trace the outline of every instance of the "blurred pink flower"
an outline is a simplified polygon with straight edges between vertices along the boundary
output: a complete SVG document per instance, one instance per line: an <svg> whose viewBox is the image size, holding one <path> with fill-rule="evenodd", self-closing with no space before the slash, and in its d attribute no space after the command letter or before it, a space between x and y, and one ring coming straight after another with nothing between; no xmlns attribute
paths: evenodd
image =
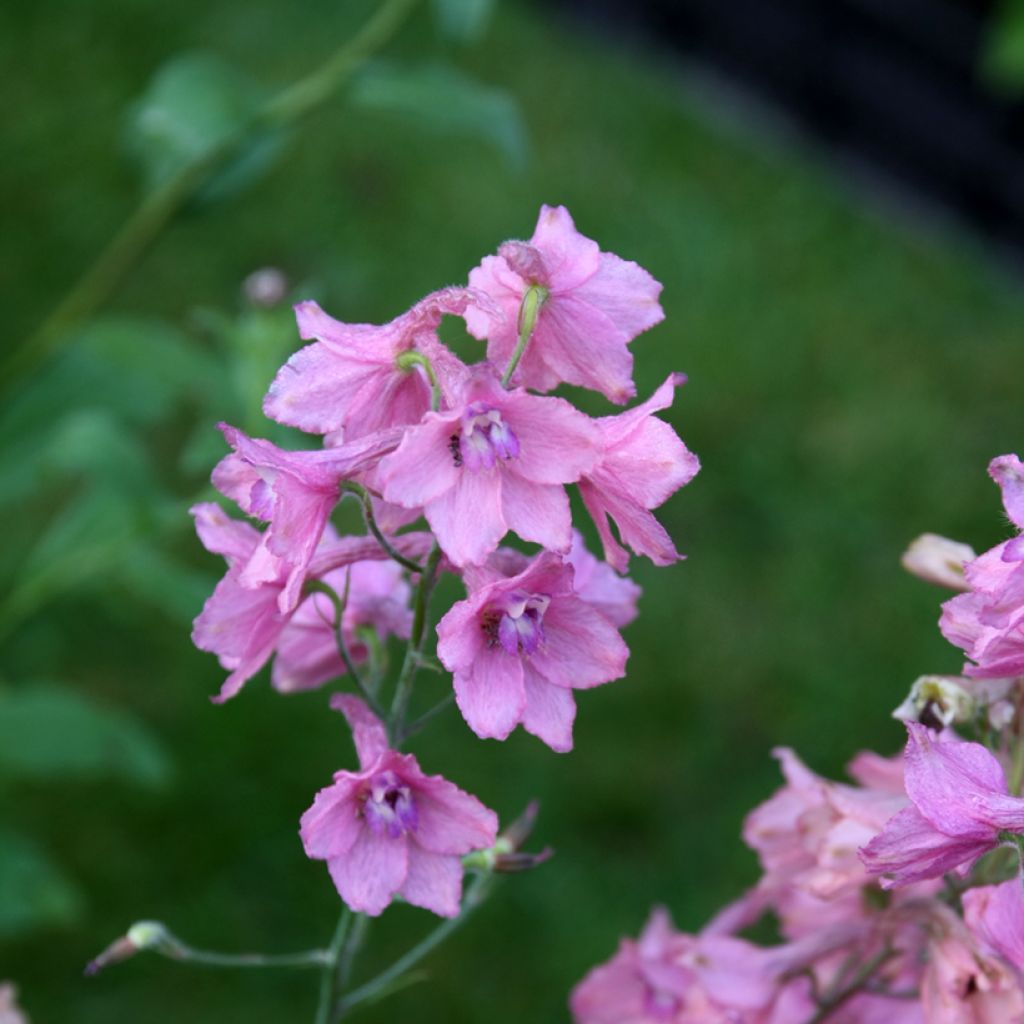
<svg viewBox="0 0 1024 1024"><path fill-rule="evenodd" d="M986 552L964 567L965 582L970 591L944 602L940 625L943 635L952 643L961 648L974 663L965 665L965 675L983 678L1000 678L1024 675L1024 535L1019 535ZM991 461L988 474L1001 486L1004 509L1018 530L1024 529L1024 467L1016 455L1003 455Z"/></svg>
<svg viewBox="0 0 1024 1024"><path fill-rule="evenodd" d="M638 940L623 939L613 959L591 970L572 992L569 1006L577 1024L723 1024L731 1020L745 1024L768 1024L770 1008L777 991L777 977L771 966L774 954L735 937L720 935L692 936L676 932L665 908L655 908Z"/></svg>
<svg viewBox="0 0 1024 1024"><path fill-rule="evenodd" d="M657 565L668 565L681 558L668 534L650 512L693 478L700 469L699 460L683 443L671 426L652 414L672 405L674 389L685 381L685 376L677 373L670 376L647 401L617 416L599 418L596 422L601 432L601 454L593 468L584 473L579 485L584 504L594 521L604 547L605 558L619 573L628 569L629 555L613 536L608 521L608 516L615 522L622 542L638 554L645 555Z"/></svg>
<svg viewBox="0 0 1024 1024"><path fill-rule="evenodd" d="M1022 878L1020 874L998 885L984 886L970 889L962 895L965 923L981 944L1002 957L1018 971L1024 973L1024 886Z"/></svg>
<svg viewBox="0 0 1024 1024"><path fill-rule="evenodd" d="M949 871L969 868L978 857L1001 844L1000 833L1024 834L1024 799L1010 795L1002 766L982 744L961 741L952 734L935 735L926 726L907 722L909 736L904 755L906 791L913 805L900 811L885 824L884 830L861 850L861 857L870 873L881 875L883 889L939 877Z"/></svg>
<svg viewBox="0 0 1024 1024"><path fill-rule="evenodd" d="M464 853L493 846L497 835L498 817L478 800L439 776L424 776L415 757L389 749L384 727L358 697L337 694L330 703L344 714L351 727L360 764L359 772L338 771L331 785L320 791L301 819L300 835L308 857L325 860L340 897L354 910L376 917L399 894L405 901L445 917L456 917L460 908Z"/></svg>
<svg viewBox="0 0 1024 1024"><path fill-rule="evenodd" d="M490 308L473 302L466 311L467 328L475 337L488 340L487 357L498 366L505 367L518 341L518 315L524 295L532 285L545 289L533 334L513 378L514 383L546 393L564 381L598 391L620 405L636 394L632 376L633 360L627 346L639 334L664 319L658 300L662 285L636 264L599 250L598 244L578 233L565 207L542 207L535 231L529 243L513 241L503 243L497 256L486 257L469 275L470 286L492 298L504 315L498 319Z"/></svg>
<svg viewBox="0 0 1024 1024"><path fill-rule="evenodd" d="M573 568L551 552L544 552L514 577L497 577L468 573L469 598L454 605L438 624L438 657L454 677L456 700L465 720L479 737L505 739L518 723L560 753L572 748L572 727L576 709L571 689L592 687L622 677L629 651L612 622L573 590Z"/></svg>
<svg viewBox="0 0 1024 1024"><path fill-rule="evenodd" d="M526 540L560 552L568 551L571 541L570 505L563 485L577 480L592 467L599 451L599 435L594 423L564 400L530 395L521 390L504 391L489 367L483 367L469 380L451 410L427 414L421 424L408 429L398 449L381 461L378 474L386 501L408 508L422 508L445 554L457 566L482 563L510 529Z"/></svg>

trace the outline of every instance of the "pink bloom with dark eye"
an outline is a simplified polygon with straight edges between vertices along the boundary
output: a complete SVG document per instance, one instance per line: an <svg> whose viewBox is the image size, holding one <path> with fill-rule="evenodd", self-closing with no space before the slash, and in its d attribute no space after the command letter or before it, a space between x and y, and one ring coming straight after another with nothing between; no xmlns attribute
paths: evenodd
<svg viewBox="0 0 1024 1024"><path fill-rule="evenodd" d="M967 664L964 669L966 675L982 678L1003 678L1024 674L1024 533L997 546L964 566L965 585L970 590L944 603L940 626L945 638L963 650L975 664ZM1024 529L1024 465L1014 454L996 457L989 465L989 474L1000 485L1005 511L1018 529Z"/></svg>
<svg viewBox="0 0 1024 1024"><path fill-rule="evenodd" d="M937 735L918 723L907 723L909 737L904 756L906 791L912 805L899 812L885 824L884 830L859 852L868 872L881 875L881 886L890 888L918 881L937 878L950 871L968 869L979 857L1002 843L1001 833L1024 834L1024 799L1010 795L1002 766L982 744L961 741L948 734Z"/></svg>
<svg viewBox="0 0 1024 1024"><path fill-rule="evenodd" d="M518 316L527 289L537 285L545 291L531 339L513 377L513 382L540 391L550 391L564 381L601 392L620 405L636 394L632 378L633 358L627 346L636 336L664 319L658 299L662 285L636 264L599 250L598 244L578 233L566 208L542 206L534 235L528 243L515 241L503 243L497 256L486 257L470 274L469 285L492 298L505 314L497 319L488 307L474 303L466 311L466 322L471 335L488 339L487 357L498 366L505 367L518 341Z"/></svg>
<svg viewBox="0 0 1024 1024"><path fill-rule="evenodd" d="M674 388L685 382L684 374L671 374L647 402L616 416L596 420L601 433L601 454L594 467L585 473L579 484L581 496L598 529L607 562L621 573L628 568L629 555L612 535L608 518L615 522L622 542L638 554L645 555L657 565L668 565L681 558L668 534L650 512L693 478L700 468L699 460L678 437L671 426L652 414L672 405Z"/></svg>
<svg viewBox="0 0 1024 1024"><path fill-rule="evenodd" d="M281 611L280 598L287 582L287 573L283 568L277 578L255 586L245 586L241 581L242 573L262 543L261 534L249 524L230 519L217 504L205 503L191 508L200 539L207 550L225 557L229 567L194 623L192 640L199 649L217 654L221 665L231 673L214 701L220 703L234 696L249 678L256 674L271 657L287 632L296 608ZM336 538L329 532L310 565L310 577L329 577L333 570L369 559L384 558L385 554L373 538ZM408 557L424 557L432 540L428 533L413 533L397 538L399 549ZM309 656L301 656L289 640L289 654L293 663L305 664ZM312 597L297 606L303 617L312 609Z"/></svg>
<svg viewBox="0 0 1024 1024"><path fill-rule="evenodd" d="M463 288L447 288L427 296L399 317L384 325L344 324L328 316L314 301L300 302L295 308L300 337L314 342L295 353L279 371L264 401L264 412L273 420L313 433L341 432L348 441L382 429L416 423L430 407L432 387L422 366L399 367L397 360L412 351L428 357L443 389L467 371L457 358L440 342L436 331L444 315L462 315L470 301L500 319L501 314L488 299Z"/></svg>
<svg viewBox="0 0 1024 1024"><path fill-rule="evenodd" d="M381 642L392 636L409 638L413 616L408 604L411 591L400 566L393 561L363 561L325 575L322 579L340 596L347 596L342 617L343 635L352 661L358 665L366 660L369 651L360 629L367 627L374 631ZM346 673L346 668L338 652L334 621L334 605L324 593L314 593L302 602L280 636L271 677L273 686L280 692L293 692L315 688Z"/></svg>
<svg viewBox="0 0 1024 1024"><path fill-rule="evenodd" d="M445 554L455 565L482 564L509 530L548 549L565 552L571 544L571 515L564 484L576 481L593 466L599 451L599 433L593 422L562 399L530 395L521 390L504 391L489 367L484 367L469 380L451 409L426 415L420 424L407 430L399 448L380 462L378 476L385 500L406 508L422 508Z"/></svg>
<svg viewBox="0 0 1024 1024"><path fill-rule="evenodd" d="M771 966L772 953L735 937L720 935L693 936L676 932L666 910L656 907L638 940L624 939L613 959L593 969L575 988L570 998L570 1008L576 1024L679 1024L686 1022L768 1024L770 1007L777 990L777 977Z"/></svg>
<svg viewBox="0 0 1024 1024"><path fill-rule="evenodd" d="M252 588L286 578L280 594L280 611L289 612L298 603L306 573L330 515L339 499L341 482L372 466L397 446L402 431L389 430L337 447L313 451L285 451L265 440L252 439L224 423L220 427L235 452L222 459L213 472L212 481L221 493L233 499L248 514L271 524L237 579L242 586Z"/></svg>
<svg viewBox="0 0 1024 1024"><path fill-rule="evenodd" d="M438 625L438 657L453 675L456 700L465 720L479 737L505 739L518 724L561 753L572 748L572 727L576 709L572 689L592 687L622 677L629 651L612 622L573 591L573 568L551 552L544 552L518 575L488 582L471 591L468 599L455 604Z"/></svg>
<svg viewBox="0 0 1024 1024"><path fill-rule="evenodd" d="M331 785L320 791L301 819L300 835L308 857L325 860L340 897L354 910L377 917L395 896L447 918L459 914L463 871L461 857L474 850L492 847L497 837L498 817L475 798L441 777L423 775L415 756L390 750L383 725L358 697L337 694L330 703L345 715L351 727L360 764L359 772L338 771Z"/></svg>

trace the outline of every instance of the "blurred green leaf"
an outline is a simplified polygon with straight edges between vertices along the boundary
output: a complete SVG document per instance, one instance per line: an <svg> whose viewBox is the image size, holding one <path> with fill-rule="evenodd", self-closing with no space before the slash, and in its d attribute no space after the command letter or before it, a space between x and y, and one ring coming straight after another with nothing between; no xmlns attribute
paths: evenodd
<svg viewBox="0 0 1024 1024"><path fill-rule="evenodd" d="M173 58L157 72L143 96L130 110L126 130L126 148L140 165L148 191L158 187L184 168L232 139L243 137L266 95L256 83L216 55L190 52ZM244 143L237 157L208 181L199 198L209 202L229 196L256 180L270 165L280 149L282 134L263 132Z"/></svg>
<svg viewBox="0 0 1024 1024"><path fill-rule="evenodd" d="M167 417L176 406L190 400L202 403L213 393L224 375L216 361L183 333L162 322L150 319L121 317L99 320L85 329L70 348L51 367L25 384L0 410L0 503L18 501L61 461L59 433L69 439L68 413L83 409L101 410L111 423L124 419L128 425L148 425ZM98 447L96 455L101 458L106 448ZM127 434L120 425L114 433Z"/></svg>
<svg viewBox="0 0 1024 1024"><path fill-rule="evenodd" d="M180 565L154 546L140 543L125 553L117 565L118 576L123 585L176 620L183 627L189 627L216 585L216 578L191 568ZM188 522L182 509L182 523Z"/></svg>
<svg viewBox="0 0 1024 1024"><path fill-rule="evenodd" d="M526 131L517 101L506 91L483 83L452 67L443 64L401 65L384 60L369 64L353 83L352 103L367 110L399 115L421 129L450 136L479 138L496 147L513 167L521 168L526 162L528 148Z"/></svg>
<svg viewBox="0 0 1024 1024"><path fill-rule="evenodd" d="M159 743L134 719L118 709L104 707L65 687L43 681L0 690L0 774L26 778L58 779L107 777L151 787L163 786L171 776L170 764Z"/></svg>
<svg viewBox="0 0 1024 1024"><path fill-rule="evenodd" d="M82 902L79 892L46 853L26 835L0 827L0 937L7 938L44 926L65 925L72 922L80 913Z"/></svg>
<svg viewBox="0 0 1024 1024"><path fill-rule="evenodd" d="M982 72L987 81L999 91L1012 96L1019 96L1024 90L1024 2L1020 0L1004 0L997 10L990 24L986 44L982 53Z"/></svg>
<svg viewBox="0 0 1024 1024"><path fill-rule="evenodd" d="M468 44L479 40L488 28L494 12L495 0L432 0L435 19L440 29L445 36L457 42Z"/></svg>

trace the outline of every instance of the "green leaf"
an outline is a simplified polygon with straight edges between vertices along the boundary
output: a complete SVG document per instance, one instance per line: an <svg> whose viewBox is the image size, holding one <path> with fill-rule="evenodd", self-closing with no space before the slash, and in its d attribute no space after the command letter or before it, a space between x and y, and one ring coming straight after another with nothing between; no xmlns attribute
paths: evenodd
<svg viewBox="0 0 1024 1024"><path fill-rule="evenodd" d="M215 587L217 580L209 575L179 564L151 545L139 543L119 560L118 571L120 581L135 594L160 609L173 618L184 628L190 625Z"/></svg>
<svg viewBox="0 0 1024 1024"><path fill-rule="evenodd" d="M105 707L65 687L50 683L37 682L0 690L0 774L23 778L54 779L109 778L155 788L163 785L170 779L170 764L159 743L140 723L119 709Z"/></svg>
<svg viewBox="0 0 1024 1024"><path fill-rule="evenodd" d="M80 893L49 856L29 837L9 829L0 828L0 938L9 938L39 927L70 924L79 916L82 906Z"/></svg>
<svg viewBox="0 0 1024 1024"><path fill-rule="evenodd" d="M478 41L485 33L492 19L495 7L495 0L433 0L433 8L435 19L442 33L456 42L466 44Z"/></svg>
<svg viewBox="0 0 1024 1024"><path fill-rule="evenodd" d="M512 167L520 169L525 165L528 147L525 126L516 100L506 91L485 84L450 66L437 64L405 66L383 61L370 63L353 83L352 103L366 110L399 115L420 129L448 136L478 138L496 147Z"/></svg>
<svg viewBox="0 0 1024 1024"><path fill-rule="evenodd" d="M241 144L236 156L206 184L200 198L208 202L226 197L251 183L267 170L280 149L282 133L253 132L252 122L266 95L256 83L214 54L190 53L174 57L157 72L146 91L130 111L126 130L126 147L141 167L147 189L155 189L176 175L179 171L235 139ZM242 142L248 132L252 138Z"/></svg>
<svg viewBox="0 0 1024 1024"><path fill-rule="evenodd" d="M986 44L982 53L982 72L987 81L999 91L1010 96L1020 96L1024 89L1024 2L1020 0L1003 0L991 21Z"/></svg>

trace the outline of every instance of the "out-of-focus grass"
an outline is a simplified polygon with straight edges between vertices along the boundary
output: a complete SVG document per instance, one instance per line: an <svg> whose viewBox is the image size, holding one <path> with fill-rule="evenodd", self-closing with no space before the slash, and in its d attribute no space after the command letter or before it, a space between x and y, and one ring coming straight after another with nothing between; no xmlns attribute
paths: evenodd
<svg viewBox="0 0 1024 1024"><path fill-rule="evenodd" d="M834 775L857 748L896 749L901 733L887 714L920 671L956 671L960 661L934 628L942 595L902 575L896 560L906 541L927 528L987 546L1005 533L996 491L983 474L990 456L1020 448L1021 299L961 241L919 233L864 205L805 157L722 128L713 110L695 111L675 70L649 55L624 55L534 11L507 4L481 47L459 56L462 65L519 96L534 140L530 169L516 176L482 143L453 143L337 106L321 112L277 171L247 196L179 223L128 283L116 306L185 323L196 305L231 306L242 277L267 262L312 285L326 308L343 320L386 320L438 285L457 282L504 238L529 236L540 202L567 204L584 232L663 280L666 322L634 345L641 396L676 368L691 375L670 417L705 465L699 477L661 513L690 561L665 571L634 564L645 593L640 620L626 631L633 652L627 680L581 695L574 754L560 757L520 734L503 745L476 741L454 712L416 748L427 770L444 772L510 819L532 795L544 800L537 836L558 854L542 871L510 880L470 926L429 961L431 980L366 1013L368 1021L562 1021L567 989L660 901L689 929L756 878L754 860L737 839L743 813L778 785L769 748L793 744L817 770ZM85 982L80 966L135 918L161 917L197 945L285 950L327 941L339 905L324 868L303 858L295 827L315 791L353 758L342 722L314 695L282 700L260 678L226 708L207 704L222 678L215 664L157 612L68 598L25 624L6 649L9 676L58 675L144 716L178 760L177 787L161 798L77 782L21 789L21 821L61 852L89 894L88 914L74 933L49 933L2 951L0 973L18 981L34 1020L300 1021L312 1018L316 980L307 974L218 974L145 959ZM215 48L267 81L284 82L325 53L356 19L336 4L222 6L92 3L7 6L0 15L5 104L0 188L9 208L0 242L8 339L26 333L130 209L133 180L117 154L120 114L158 64L183 48ZM428 925L425 914L399 907L375 926L367 970ZM429 23L422 17L398 45L413 55Z"/></svg>

